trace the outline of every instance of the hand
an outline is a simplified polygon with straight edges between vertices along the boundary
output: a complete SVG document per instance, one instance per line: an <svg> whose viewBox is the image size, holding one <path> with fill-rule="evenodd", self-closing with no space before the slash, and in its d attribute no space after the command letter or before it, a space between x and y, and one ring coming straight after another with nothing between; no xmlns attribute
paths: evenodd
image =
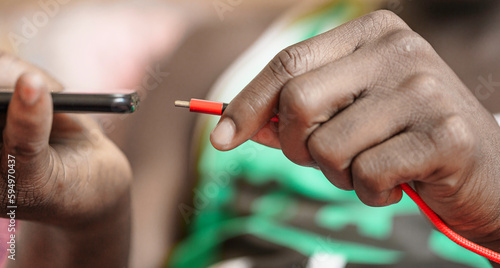
<svg viewBox="0 0 500 268"><path fill-rule="evenodd" d="M34 67L4 53L0 59L0 67L7 71L1 74L0 83L7 86L12 80L12 76L19 76L13 96L9 106L4 125L0 158L0 170L4 176L0 183L1 208L3 217L7 217L7 206L12 205L9 201L14 199L17 207L15 216L17 220L28 220L50 227L57 234L47 240L58 238L61 245L51 247L75 248L79 242L93 237L95 241L84 241L94 247L96 242L107 244L101 240L96 240L96 234L105 234L112 238L116 231L129 228L129 192L131 180L131 171L127 160L117 147L104 136L99 127L89 116L81 115L53 114L49 89L61 90L62 88L56 81ZM122 242L117 251L107 248L108 258L117 258L126 264L128 248L128 232L122 232L125 241L115 239L115 243ZM9 169L15 169L15 198L10 197L8 184L13 182L8 180ZM61 244L61 234L70 237L71 247ZM32 258L25 255L21 260L21 251L17 262L29 262ZM58 262L66 258L54 258L50 264L56 268ZM29 228L21 228L17 235L26 233ZM44 248L38 248L38 252L43 252ZM126 256L116 256L121 252ZM121 225L116 227L118 219ZM33 244L35 239L29 239ZM19 75L25 72L30 74Z"/></svg>
<svg viewBox="0 0 500 268"><path fill-rule="evenodd" d="M290 160L300 165L318 167L335 186L347 190L354 190L364 204L374 206L386 206L397 202L402 198L401 183L412 182L416 190L432 209L453 229L464 236L493 250L500 251L500 128L489 112L485 110L455 74L436 53L428 42L409 28L399 17L388 11L378 11L347 23L326 33L287 48L277 55L251 83L231 102L211 136L212 145L221 150L230 150L249 139L280 149ZM268 123L269 119L279 111L279 124Z"/></svg>

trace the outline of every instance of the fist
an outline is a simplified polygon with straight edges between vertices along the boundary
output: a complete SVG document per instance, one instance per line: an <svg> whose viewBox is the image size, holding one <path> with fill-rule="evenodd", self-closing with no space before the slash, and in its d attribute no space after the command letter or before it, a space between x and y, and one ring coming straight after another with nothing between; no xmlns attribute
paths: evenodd
<svg viewBox="0 0 500 268"><path fill-rule="evenodd" d="M326 33L287 48L277 55L247 87L231 102L211 136L212 145L221 150L231 150L250 138L270 147L280 148L289 159L297 164L319 168L334 186L347 190L354 190L362 202L372 206L385 206L398 202L402 196L400 184L409 182L433 210L455 231L476 242L496 250L500 249L500 128L490 113L485 110L456 75L437 54L429 43L407 26L399 17L388 11L378 11L347 23ZM278 112L279 124L268 122Z"/></svg>

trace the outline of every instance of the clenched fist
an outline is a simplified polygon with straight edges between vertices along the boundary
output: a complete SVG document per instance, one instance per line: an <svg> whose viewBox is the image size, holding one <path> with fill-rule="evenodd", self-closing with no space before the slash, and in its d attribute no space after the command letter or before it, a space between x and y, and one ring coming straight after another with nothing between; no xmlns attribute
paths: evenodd
<svg viewBox="0 0 500 268"><path fill-rule="evenodd" d="M378 11L347 23L326 33L287 48L277 55L264 69L229 105L211 136L212 145L221 150L230 150L249 139L280 149L290 160L300 165L318 167L335 186L347 190L354 190L362 202L372 206L386 206L397 202L402 198L401 183L412 182L415 189L425 201L452 229L475 242L499 252L500 245L500 128L490 113L486 111L457 76L437 54L428 42L412 30L396 15L387 11ZM279 112L279 124L269 123L269 119Z"/></svg>

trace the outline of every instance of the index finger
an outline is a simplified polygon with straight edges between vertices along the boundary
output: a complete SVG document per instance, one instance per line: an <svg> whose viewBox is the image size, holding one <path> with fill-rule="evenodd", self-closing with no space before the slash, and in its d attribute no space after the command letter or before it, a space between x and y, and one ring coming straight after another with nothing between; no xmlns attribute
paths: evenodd
<svg viewBox="0 0 500 268"><path fill-rule="evenodd" d="M377 11L342 25L330 31L289 47L280 52L233 100L226 109L218 124L211 134L211 142L215 148L223 151L233 149L254 136L278 111L278 103L281 90L289 81L310 71L318 68L328 63L339 59L352 53L369 41L397 29L407 28L406 24L390 11Z"/></svg>

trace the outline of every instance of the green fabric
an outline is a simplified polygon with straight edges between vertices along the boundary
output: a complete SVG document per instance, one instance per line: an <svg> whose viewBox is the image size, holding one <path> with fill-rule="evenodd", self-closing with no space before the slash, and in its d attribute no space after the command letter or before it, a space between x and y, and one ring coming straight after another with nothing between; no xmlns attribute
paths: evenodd
<svg viewBox="0 0 500 268"><path fill-rule="evenodd" d="M320 171L296 165L287 159L280 150L271 149L252 142L247 142L236 149L228 152L221 152L214 149L208 141L209 133L217 121L215 117L204 123L198 165L199 183L195 189L194 207L187 210L195 217L189 223L189 236L178 245L170 256L168 266L173 267L205 267L216 262L222 256L221 244L228 239L246 234L252 235L279 245L290 248L307 256L323 251L344 256L348 262L364 264L395 264L402 256L402 252L326 237L288 225L288 221L298 214L298 196L325 203L310 220L319 227L336 231L341 231L349 226L355 226L361 236L383 242L391 235L394 217L420 214L417 206L405 195L398 204L382 208L372 208L361 203L354 192L340 190L330 184ZM360 14L359 1L328 1L322 8L297 19L287 28L302 33L301 40L314 36L355 17ZM434 232L429 239L429 248L440 257L476 267L490 267L486 260L456 245L441 234ZM238 196L236 183L238 179L255 186L266 185L271 182L279 184L279 189L264 193L250 204L251 215L243 217L230 209Z"/></svg>
<svg viewBox="0 0 500 268"><path fill-rule="evenodd" d="M471 252L464 248L458 245L452 241L443 234L434 230L429 240L429 247L438 255L446 259L470 265L470 266L479 268L488 267L492 267L490 263L487 259L480 256Z"/></svg>

